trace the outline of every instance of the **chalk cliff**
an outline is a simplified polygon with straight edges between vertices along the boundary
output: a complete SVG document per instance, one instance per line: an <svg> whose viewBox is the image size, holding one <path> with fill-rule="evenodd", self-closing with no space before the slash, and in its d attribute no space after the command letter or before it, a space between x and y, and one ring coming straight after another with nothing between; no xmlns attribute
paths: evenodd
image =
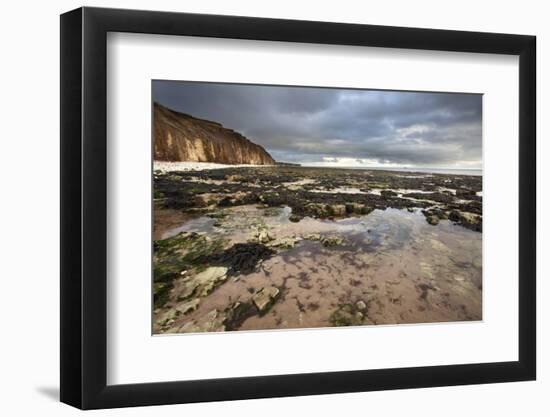
<svg viewBox="0 0 550 417"><path fill-rule="evenodd" d="M224 127L218 123L193 117L187 114L174 111L157 103L154 103L154 159L161 161L176 161L209 162L229 164L251 164L266 165L275 164L274 160L264 148L252 142L238 132Z"/></svg>

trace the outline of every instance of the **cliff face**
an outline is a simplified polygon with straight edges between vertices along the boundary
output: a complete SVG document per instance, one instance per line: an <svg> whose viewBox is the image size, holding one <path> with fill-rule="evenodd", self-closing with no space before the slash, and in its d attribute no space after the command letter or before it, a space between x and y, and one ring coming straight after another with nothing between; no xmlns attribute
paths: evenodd
<svg viewBox="0 0 550 417"><path fill-rule="evenodd" d="M209 162L229 164L255 164L262 165L275 164L274 160L264 148L250 141L239 133L224 127L218 123L197 118L171 110L157 103L154 103L154 159L161 161L176 161Z"/></svg>

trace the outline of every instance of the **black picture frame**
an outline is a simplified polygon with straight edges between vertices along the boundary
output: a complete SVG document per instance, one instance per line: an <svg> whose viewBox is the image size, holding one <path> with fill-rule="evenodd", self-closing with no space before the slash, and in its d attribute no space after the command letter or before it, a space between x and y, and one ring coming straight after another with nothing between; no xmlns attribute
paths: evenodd
<svg viewBox="0 0 550 417"><path fill-rule="evenodd" d="M82 409L105 408L321 394L534 380L536 376L536 64L536 38L531 36L334 23L162 12L93 8L84 7L61 15L61 369L61 401ZM328 44L517 55L519 59L519 319L519 361L454 365L265 376L107 386L107 277L106 273L107 217L107 180L106 41L108 32L120 32Z"/></svg>

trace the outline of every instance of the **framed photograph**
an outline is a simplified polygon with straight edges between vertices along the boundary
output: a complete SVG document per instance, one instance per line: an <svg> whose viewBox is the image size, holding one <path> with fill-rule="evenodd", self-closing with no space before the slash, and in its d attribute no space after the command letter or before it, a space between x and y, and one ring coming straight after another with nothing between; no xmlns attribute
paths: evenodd
<svg viewBox="0 0 550 417"><path fill-rule="evenodd" d="M94 8L81 8L61 15L61 402L86 409L534 380L536 375L535 37L531 36L241 17Z"/></svg>

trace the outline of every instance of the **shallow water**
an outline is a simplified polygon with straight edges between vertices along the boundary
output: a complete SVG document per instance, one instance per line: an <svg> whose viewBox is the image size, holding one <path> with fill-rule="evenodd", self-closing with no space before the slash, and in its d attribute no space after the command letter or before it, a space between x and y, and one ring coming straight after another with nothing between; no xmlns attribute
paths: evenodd
<svg viewBox="0 0 550 417"><path fill-rule="evenodd" d="M177 235L182 232L187 232L208 233L212 232L214 227L215 219L205 216L201 216L189 220L177 227L171 229L167 231L162 234L162 239L166 239Z"/></svg>
<svg viewBox="0 0 550 417"><path fill-rule="evenodd" d="M380 195L382 191L389 191L394 192L396 193L398 197L403 198L404 193L405 194L411 193L424 194L429 194L435 192L433 191L428 191L417 189L399 189L386 188L382 189L373 189L368 191L369 194Z"/></svg>
<svg viewBox="0 0 550 417"><path fill-rule="evenodd" d="M397 209L375 210L368 215L332 220L306 217L299 222L290 222L289 217L292 212L291 207L284 207L276 210L275 214L266 215L265 210L254 206L241 206L225 210L227 217L221 220L221 225L213 218L206 216L200 216L187 221L181 225L164 233L163 238L172 237L181 232L196 232L211 235L222 234L237 241L243 240L243 235L253 240L253 232L259 227L266 227L279 237L292 237L304 238L308 235L318 233L322 236L327 235L340 235L345 237L349 244L343 246L357 250L366 249L371 250L379 246L392 250L402 248L406 245L413 245L423 241L428 236L442 241L469 242L481 242L481 234L464 228L447 220L442 220L436 227L427 223L423 214L418 209L412 212Z"/></svg>
<svg viewBox="0 0 550 417"><path fill-rule="evenodd" d="M319 193L340 194L366 194L369 192L362 191L358 188L354 187L335 187L337 188L327 189L313 189L309 190L310 192Z"/></svg>
<svg viewBox="0 0 550 417"><path fill-rule="evenodd" d="M303 179L299 180L290 182L284 182L280 184L284 187L292 190L301 189L303 185L307 185L316 183L317 181L313 179Z"/></svg>
<svg viewBox="0 0 550 417"><path fill-rule="evenodd" d="M479 169L456 169L434 168L394 168L396 167L388 168L383 168L371 167L367 168L357 167L345 167L351 169L362 169L387 171L398 172L403 172L433 174L448 174L452 175L475 176L482 176L483 172Z"/></svg>
<svg viewBox="0 0 550 417"><path fill-rule="evenodd" d="M322 327L333 325L330 318L343 305L353 305L361 301L368 305L364 320L364 324L389 324L481 320L482 272L482 245L481 234L443 220L436 226L429 225L420 211L411 212L396 209L376 210L368 215L335 220L322 220L307 217L296 223L288 221L292 210L287 207L270 211L252 206L241 206L224 210L226 216L216 224L210 217L198 217L166 233L172 235L184 230L201 232L213 237L222 236L234 243L256 240L258 228L267 228L275 239L292 238L297 242L291 249L278 250L278 254L263 262L257 271L228 281L202 300L197 310L177 320L175 329L190 323L199 323L212 310L223 311L237 301L244 302L250 299L252 293L268 286L276 286L281 289L283 295L266 315L247 318L239 329L260 329ZM344 237L344 243L326 248L319 240L309 240L313 234Z"/></svg>

